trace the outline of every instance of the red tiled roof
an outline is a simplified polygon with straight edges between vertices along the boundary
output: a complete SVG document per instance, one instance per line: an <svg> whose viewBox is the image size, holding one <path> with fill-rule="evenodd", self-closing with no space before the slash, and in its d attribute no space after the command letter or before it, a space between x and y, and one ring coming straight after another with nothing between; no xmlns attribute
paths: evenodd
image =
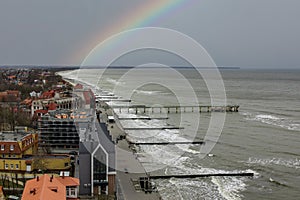
<svg viewBox="0 0 300 200"><path fill-rule="evenodd" d="M0 186L0 199L4 199L3 186Z"/></svg>
<svg viewBox="0 0 300 200"><path fill-rule="evenodd" d="M79 84L76 84L74 87L74 89L83 89L83 85Z"/></svg>
<svg viewBox="0 0 300 200"><path fill-rule="evenodd" d="M49 90L51 91L47 91L42 94L40 98L45 99L51 98L54 97L55 93L55 91L53 90Z"/></svg>
<svg viewBox="0 0 300 200"><path fill-rule="evenodd" d="M84 91L83 94L85 102L85 104L90 104L91 103L91 99L90 92L88 91Z"/></svg>
<svg viewBox="0 0 300 200"><path fill-rule="evenodd" d="M49 112L46 110L36 110L35 113L41 113L45 114Z"/></svg>
<svg viewBox="0 0 300 200"><path fill-rule="evenodd" d="M50 176L46 174L42 175L44 176L27 181L22 195L22 200L39 200L43 199L52 200L65 200L66 198L66 187L55 178L52 178L52 182Z"/></svg>
<svg viewBox="0 0 300 200"><path fill-rule="evenodd" d="M78 178L68 177L57 177L55 178L63 184L63 185L68 186L78 186L80 185L79 180Z"/></svg>
<svg viewBox="0 0 300 200"><path fill-rule="evenodd" d="M8 90L6 91L8 95L20 96L18 95L20 95L20 91L16 90Z"/></svg>
<svg viewBox="0 0 300 200"><path fill-rule="evenodd" d="M57 106L57 104L53 102L51 102L48 106L48 110L56 110Z"/></svg>
<svg viewBox="0 0 300 200"><path fill-rule="evenodd" d="M17 141L13 141L9 142L5 141L0 141L0 154L20 154L21 152L20 146L19 145ZM4 145L4 150L2 150L2 145ZM13 150L11 150L11 145L13 145Z"/></svg>

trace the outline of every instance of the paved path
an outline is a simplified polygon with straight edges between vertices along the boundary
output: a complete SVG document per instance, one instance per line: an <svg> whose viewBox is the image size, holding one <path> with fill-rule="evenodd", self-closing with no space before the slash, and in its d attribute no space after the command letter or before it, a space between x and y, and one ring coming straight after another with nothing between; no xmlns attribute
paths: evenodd
<svg viewBox="0 0 300 200"><path fill-rule="evenodd" d="M136 153L135 155L129 147L128 141L124 140L120 140L116 146L116 162L117 178L120 185L122 195L123 195L124 199L129 200L157 200L161 199L159 193L155 192L145 194L145 192L140 190L136 190L132 181L133 179L137 180L139 177L143 177L147 176L144 168L137 158ZM111 123L107 125L110 132L114 140L120 135L124 135L123 129L122 131L120 127L118 127L116 123ZM105 113L104 109L103 111L101 119L105 123L107 120L107 114L112 115L112 110L108 109Z"/></svg>

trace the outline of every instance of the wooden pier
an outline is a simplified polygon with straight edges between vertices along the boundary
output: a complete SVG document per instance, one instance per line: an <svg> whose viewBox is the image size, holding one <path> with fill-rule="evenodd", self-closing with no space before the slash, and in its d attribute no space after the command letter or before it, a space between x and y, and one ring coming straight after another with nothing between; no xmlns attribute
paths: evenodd
<svg viewBox="0 0 300 200"><path fill-rule="evenodd" d="M205 113L216 112L238 112L240 106L236 105L218 106L203 106L199 105L191 106L166 106L162 107L156 106L134 105L130 105L128 106L112 106L113 109L118 109L119 113L125 112L128 113L132 112L136 114L141 113L143 114L148 113L178 113L197 112L201 113L207 112Z"/></svg>

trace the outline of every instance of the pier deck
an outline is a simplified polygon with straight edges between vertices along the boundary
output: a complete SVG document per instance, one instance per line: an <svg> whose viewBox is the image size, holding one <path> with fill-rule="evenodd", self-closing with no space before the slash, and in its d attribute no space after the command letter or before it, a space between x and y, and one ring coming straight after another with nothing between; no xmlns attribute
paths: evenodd
<svg viewBox="0 0 300 200"><path fill-rule="evenodd" d="M134 105L131 105L127 106L112 106L113 109L118 109L119 113L125 112L129 113L132 112L137 114L140 113L146 114L144 113L178 113L197 112L201 113L207 112L205 113L216 112L238 112L240 106L236 105L218 106L204 106L200 105L182 106L175 106L173 105L160 107L158 106L135 105Z"/></svg>

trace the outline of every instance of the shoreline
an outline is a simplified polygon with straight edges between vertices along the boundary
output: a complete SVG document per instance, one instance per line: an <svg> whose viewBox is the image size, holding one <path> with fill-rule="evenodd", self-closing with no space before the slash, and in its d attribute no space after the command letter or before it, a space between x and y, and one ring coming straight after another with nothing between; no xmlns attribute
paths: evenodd
<svg viewBox="0 0 300 200"><path fill-rule="evenodd" d="M116 191L117 194L121 195L124 199L133 200L154 199L160 200L162 198L157 190L149 192L143 192L139 186L139 177L147 177L148 175L145 169L142 164L137 157L136 152L130 147L130 143L126 138L115 143L116 153L116 169L117 173L116 180L117 185L121 188L121 191ZM108 115L118 116L113 110L111 106L105 102L102 102L108 107L104 109L100 107L98 111L102 112L101 113L100 122L106 123L108 130L114 141L121 135L126 137L126 134L121 124L119 121L112 123L108 122ZM67 78L61 75L57 72L56 74L62 77L62 79L70 84L74 87L78 83L88 87L92 87L94 86L79 80ZM102 95L93 89L95 88L90 88L94 95Z"/></svg>

